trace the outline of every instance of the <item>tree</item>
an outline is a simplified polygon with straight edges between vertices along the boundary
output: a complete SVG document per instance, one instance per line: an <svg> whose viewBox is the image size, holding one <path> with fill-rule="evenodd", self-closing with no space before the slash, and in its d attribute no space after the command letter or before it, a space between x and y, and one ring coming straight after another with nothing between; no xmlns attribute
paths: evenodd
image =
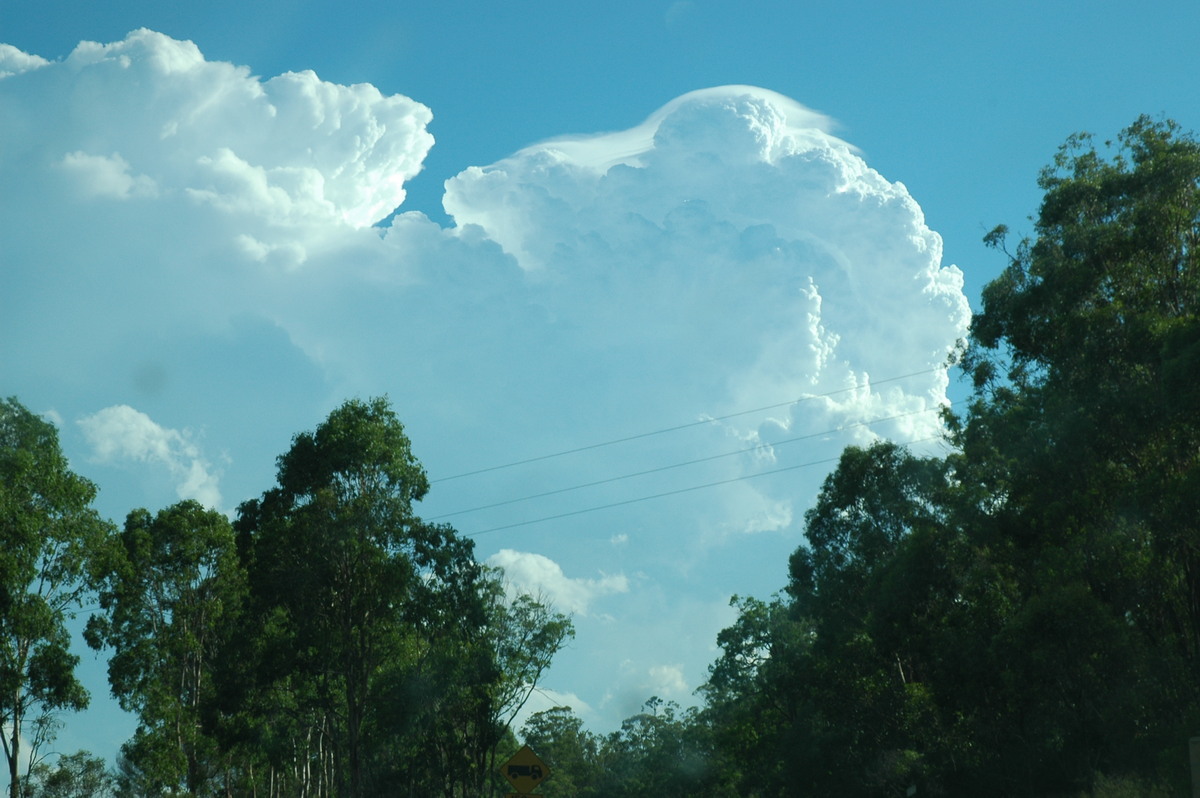
<svg viewBox="0 0 1200 798"><path fill-rule="evenodd" d="M987 239L1011 257L1007 271L983 291L983 312L974 320L965 365L979 390L968 414L956 427L954 439L963 452L958 472L964 483L985 486L993 501L975 517L978 541L1005 544L1025 602L1018 628L1050 630L1084 625L1054 618L1054 608L1071 602L1109 642L1102 649L1086 649L1065 660L1047 653L1043 662L1057 666L1056 683L1109 684L1109 688L1088 690L1086 703L1061 694L1052 704L1074 709L1054 725L1047 762L1062 766L1062 740L1079 741L1077 769L1128 769L1153 774L1154 753L1191 734L1200 720L1200 698L1192 673L1200 662L1200 431L1195 375L1200 353L1200 143L1173 124L1141 118L1102 148L1086 133L1071 137L1038 181L1045 192L1032 237L1008 252L1002 226ZM1113 668L1106 673L1091 673L1084 658L1090 650Z"/></svg>
<svg viewBox="0 0 1200 798"><path fill-rule="evenodd" d="M403 683L425 663L441 636L461 625L480 626L485 622L482 604L477 601L480 572L470 541L458 537L451 527L421 522L411 507L428 491L428 482L401 424L384 398L349 401L335 410L314 432L297 434L289 451L278 458L278 486L239 509L240 547L252 586L243 650L257 659L255 693L276 696L260 705L289 707L292 729L277 754L305 764L297 779L316 777L331 780L335 793L356 797L366 794L373 749L390 736L379 727L379 703L373 700L374 691L386 683Z"/></svg>
<svg viewBox="0 0 1200 798"><path fill-rule="evenodd" d="M535 689L556 653L575 632L571 620L544 601L522 592L508 599L501 572L490 568L479 582L479 597L485 612L483 625L455 624L453 634L439 647L449 667L443 667L443 702L431 718L433 727L442 733L431 735L440 751L446 773L462 772L457 789L449 788L446 795L483 796L487 784L496 780L496 750L509 726Z"/></svg>
<svg viewBox="0 0 1200 798"><path fill-rule="evenodd" d="M589 798L600 795L597 791L600 778L599 739L583 727L583 721L568 706L560 706L531 714L521 728L521 738L550 768L553 776L538 788L546 798Z"/></svg>
<svg viewBox="0 0 1200 798"><path fill-rule="evenodd" d="M1072 137L1038 181L1045 193L1032 238L1017 245L1005 274L986 288L963 363L977 390L965 416L947 416L954 453L925 461L887 444L846 452L806 519L808 543L792 556L787 614L811 627L808 638L783 646L761 607L750 605L724 639L725 657L713 673L752 697L768 694L761 677L797 709L778 734L749 751L788 738L806 768L788 779L820 793L869 795L898 791L916 781L924 792L1004 796L1078 793L1120 778L1153 785L1169 773L1160 759L1200 723L1200 694L1194 679L1200 644L1200 426L1194 378L1200 358L1200 283L1195 246L1200 239L1200 145L1171 124L1140 119L1105 154L1086 135ZM738 670L746 654L766 649L770 658ZM1006 252L1005 230L999 227L986 240Z"/></svg>
<svg viewBox="0 0 1200 798"><path fill-rule="evenodd" d="M199 794L218 773L216 742L201 730L202 709L211 699L214 669L224 637L244 601L245 580L238 561L232 527L224 515L187 500L152 515L142 508L128 514L122 533L112 535L91 563L103 614L91 617L85 637L93 648L113 648L108 670L110 685L122 708L137 714L141 725L122 753L159 789Z"/></svg>
<svg viewBox="0 0 1200 798"><path fill-rule="evenodd" d="M777 795L789 781L788 771L800 759L808 758L809 752L795 745L794 729L807 718L805 697L799 687L808 684L802 670L811 653L812 623L793 612L790 603L776 596L770 603L749 597L734 596L729 603L739 611L735 623L718 634L717 643L723 654L709 668L709 679L699 688L706 701L700 719L710 740L711 795L719 795L718 787L731 794Z"/></svg>
<svg viewBox="0 0 1200 798"><path fill-rule="evenodd" d="M709 773L707 753L697 735L697 710L692 708L682 712L676 703L651 696L643 706L643 711L623 721L621 728L604 738L599 756L601 764L597 795L634 798L638 796L665 796L681 798L714 794L706 788Z"/></svg>
<svg viewBox="0 0 1200 798"><path fill-rule="evenodd" d="M507 727L521 711L557 652L575 635L574 626L569 617L556 611L546 600L521 592L510 600L506 599L499 578L494 583L490 596L488 633L494 647L500 676L493 693L495 721Z"/></svg>
<svg viewBox="0 0 1200 798"><path fill-rule="evenodd" d="M46 762L40 762L31 768L25 787L26 798L113 798L115 787L115 780L107 770L103 759L85 751L79 751L73 754L59 756L52 769Z"/></svg>
<svg viewBox="0 0 1200 798"><path fill-rule="evenodd" d="M85 589L84 565L89 552L108 527L90 507L97 490L91 482L73 473L60 449L55 428L26 409L14 397L0 402L0 724L12 798L21 798L20 764L25 757L21 742L30 741L29 761L36 762L38 750L56 732L56 712L82 709L88 705L88 694L73 672L79 658L71 653L66 621L74 615Z"/></svg>
<svg viewBox="0 0 1200 798"><path fill-rule="evenodd" d="M854 795L890 794L923 779L940 751L929 731L938 729L931 691L943 653L934 637L952 602L945 599L954 589L947 581L944 493L948 484L944 460L917 457L891 442L880 442L866 449L848 448L823 486L815 506L805 514L807 544L791 555L787 613L792 624L807 630L807 636L793 639L765 672L775 691L788 696L793 720L784 733L785 744L808 750L807 756L792 759L782 773L787 782L807 784L812 791Z"/></svg>

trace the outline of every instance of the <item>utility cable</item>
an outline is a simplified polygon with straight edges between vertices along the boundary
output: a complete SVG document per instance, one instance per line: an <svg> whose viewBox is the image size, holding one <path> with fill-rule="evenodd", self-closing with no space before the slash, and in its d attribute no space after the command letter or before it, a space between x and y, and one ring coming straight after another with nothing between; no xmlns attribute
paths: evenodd
<svg viewBox="0 0 1200 798"><path fill-rule="evenodd" d="M762 447L759 445L713 455L636 472L557 489L429 517L425 520L435 521L546 497L662 472L724 458L758 451ZM771 447L780 446L833 434L851 429L866 427L911 416L935 411L954 404L950 403L936 408L928 408L876 419L846 425L832 429L769 443Z"/></svg>
<svg viewBox="0 0 1200 798"><path fill-rule="evenodd" d="M841 459L838 456L727 479L636 498L606 504L485 529L460 535L464 537L475 537L491 533L585 514L598 511L706 489L764 476L773 475L809 467L837 462ZM940 435L908 442L904 445L911 445L940 439Z"/></svg>
<svg viewBox="0 0 1200 798"><path fill-rule="evenodd" d="M928 374L943 370L943 366L933 368L871 382L866 386L853 386L824 393L801 397L789 401L715 417L706 417L695 421L620 438L596 443L512 462L501 464L430 480L430 484L435 484L533 463L582 452L619 444L681 430L722 421L746 415L789 406L816 399L825 398L839 394Z"/></svg>

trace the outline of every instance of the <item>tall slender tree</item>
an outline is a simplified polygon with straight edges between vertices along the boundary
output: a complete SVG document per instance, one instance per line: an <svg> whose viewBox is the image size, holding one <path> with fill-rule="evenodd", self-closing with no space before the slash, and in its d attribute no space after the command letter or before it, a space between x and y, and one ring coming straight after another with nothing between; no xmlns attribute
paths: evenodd
<svg viewBox="0 0 1200 798"><path fill-rule="evenodd" d="M109 527L91 507L97 491L92 483L72 472L59 446L56 428L21 405L14 397L0 402L0 726L12 798L21 798L21 762L36 761L38 750L56 732L55 712L85 709L90 697L73 672L79 658L71 652L66 622L73 617L85 592L84 565L89 553ZM22 750L23 742L29 742L29 751Z"/></svg>
<svg viewBox="0 0 1200 798"><path fill-rule="evenodd" d="M259 689L282 690L296 703L295 716L306 718L310 728L296 731L310 741L314 735L323 741L318 772L330 774L337 794L356 798L365 794L372 747L382 736L375 720L380 707L371 699L382 672L417 664L446 624L483 624L482 604L472 603L480 573L469 541L458 537L452 528L421 522L412 506L427 493L428 482L399 421L385 399L346 401L312 432L297 434L289 451L278 459L278 486L240 508L238 524L252 588L250 610L259 658ZM294 739L293 751L308 745Z"/></svg>
<svg viewBox="0 0 1200 798"><path fill-rule="evenodd" d="M121 532L112 536L91 562L102 614L91 617L85 637L94 649L113 648L109 669L109 684L123 709L136 713L141 725L122 752L147 779L151 778L164 790L200 795L220 772L215 741L202 730L202 708L211 698L214 670L224 637L238 613L244 597L245 579L237 558L232 527L225 515L187 500L152 515L143 508L130 513Z"/></svg>

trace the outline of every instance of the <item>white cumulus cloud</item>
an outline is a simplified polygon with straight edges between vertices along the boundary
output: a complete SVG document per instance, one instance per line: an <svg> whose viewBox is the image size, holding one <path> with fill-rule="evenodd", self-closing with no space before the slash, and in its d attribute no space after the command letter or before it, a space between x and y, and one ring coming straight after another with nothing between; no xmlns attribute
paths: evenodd
<svg viewBox="0 0 1200 798"><path fill-rule="evenodd" d="M312 72L287 73L264 81L244 67L206 60L195 44L143 29L111 44L83 42L62 62L50 62L7 45L0 52L0 72L8 75L0 95L17 104L26 118L12 121L39 131L35 147L73 165L101 169L103 158L121 174L130 170L166 190L190 194L229 211L252 212L277 225L328 217L362 228L384 217L405 200L404 183L419 171L433 140L426 128L432 116L427 107L400 95L386 96L368 84L343 86L322 81ZM21 79L34 68L40 73L36 86ZM54 93L71 94L70 106L53 100Z"/></svg>
<svg viewBox="0 0 1200 798"><path fill-rule="evenodd" d="M506 583L515 592L544 597L559 611L586 616L590 606L596 599L610 594L627 592L629 588L628 579L623 575L602 574L599 578L568 578L559 564L544 555L506 549L502 549L487 559L487 564L502 569Z"/></svg>
<svg viewBox="0 0 1200 798"><path fill-rule="evenodd" d="M97 461L108 463L131 460L165 468L176 485L176 491L179 499L194 499L209 507L220 507L219 477L188 432L166 428L154 422L148 415L126 405L107 407L78 421Z"/></svg>
<svg viewBox="0 0 1200 798"><path fill-rule="evenodd" d="M523 150L491 166L467 169L447 184L445 206L462 228L479 227L518 262L543 314L562 345L587 362L566 370L587 391L612 381L622 390L604 391L610 402L639 406L668 419L669 405L716 417L762 406L773 409L725 422L735 433L770 445L774 440L830 430L826 438L774 450L775 463L747 457L708 471L714 481L828 459L847 441L889 434L908 440L928 438L940 429L936 410L945 400L947 356L966 331L970 316L959 269L941 263L941 241L903 185L889 181L868 166L851 146L828 133L829 119L767 90L738 86L694 92L670 103L635 129L601 136L553 140ZM719 527L753 530L776 529L800 516L783 503L796 495L788 479L758 481L742 495L789 493L746 504L744 518L712 518ZM863 421L875 424L840 436L832 432ZM801 396L818 398L792 406L780 404ZM890 425L879 420L918 411Z"/></svg>
<svg viewBox="0 0 1200 798"><path fill-rule="evenodd" d="M0 43L0 79L43 67L49 63L46 59L36 55L26 53L9 44Z"/></svg>
<svg viewBox="0 0 1200 798"><path fill-rule="evenodd" d="M678 699L687 697L691 690L684 676L682 666L677 664L657 665L649 667L648 676L649 678L645 685L646 694L671 699Z"/></svg>

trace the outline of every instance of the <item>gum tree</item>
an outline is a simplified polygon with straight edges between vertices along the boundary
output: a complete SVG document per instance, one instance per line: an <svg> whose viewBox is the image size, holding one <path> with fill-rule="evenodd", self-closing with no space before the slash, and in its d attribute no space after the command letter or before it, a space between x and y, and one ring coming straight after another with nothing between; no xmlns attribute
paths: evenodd
<svg viewBox="0 0 1200 798"><path fill-rule="evenodd" d="M130 513L121 532L110 537L93 561L103 613L90 619L85 637L93 648L112 648L108 671L110 684L123 709L136 713L140 723L134 738L125 745L122 752L161 788L198 794L215 773L216 744L201 728L202 708L211 698L219 648L244 596L244 578L237 558L233 530L226 516L187 500L152 515L143 508Z"/></svg>
<svg viewBox="0 0 1200 798"><path fill-rule="evenodd" d="M429 485L402 426L384 398L346 401L312 432L297 434L289 451L278 458L278 486L240 508L237 526L251 586L245 639L251 639L257 661L251 693L279 695L275 707L293 703L290 714L296 721L294 750L307 750L315 739L314 766L296 775L301 779L328 779L340 795L365 795L374 746L390 734L380 727L382 705L373 699L383 673L417 667L449 626L485 623L482 604L475 599L480 571L470 543L445 526L425 523L415 515L412 505L426 494Z"/></svg>
<svg viewBox="0 0 1200 798"><path fill-rule="evenodd" d="M12 798L22 796L20 764L24 761L36 762L38 749L54 737L57 712L87 708L89 695L74 673L78 657L70 653L70 637L65 624L77 610L85 590L84 565L89 552L109 528L90 507L97 490L91 482L73 473L60 449L56 428L11 398L0 402L0 722ZM29 752L22 751L22 742L29 742Z"/></svg>

